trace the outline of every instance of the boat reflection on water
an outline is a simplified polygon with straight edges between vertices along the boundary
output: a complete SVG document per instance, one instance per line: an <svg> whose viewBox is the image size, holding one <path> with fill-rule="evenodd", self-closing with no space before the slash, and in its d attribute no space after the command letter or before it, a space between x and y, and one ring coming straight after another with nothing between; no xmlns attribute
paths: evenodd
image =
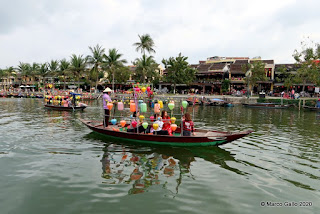
<svg viewBox="0 0 320 214"><path fill-rule="evenodd" d="M245 175L245 173L228 165L225 161L236 161L230 152L224 150L218 147L201 147L183 148L152 146L127 144L120 142L107 142L102 135L93 132L85 136L87 138L98 140L105 142L104 153L101 160L102 164L102 177L106 179L105 183L112 184L131 184L132 186L128 193L131 194L143 193L150 187L154 185L159 185L177 195L179 187L185 177L190 177L195 180L197 175L193 175L191 171L193 162L198 158L205 160L218 165L223 168L229 170L238 174Z"/></svg>

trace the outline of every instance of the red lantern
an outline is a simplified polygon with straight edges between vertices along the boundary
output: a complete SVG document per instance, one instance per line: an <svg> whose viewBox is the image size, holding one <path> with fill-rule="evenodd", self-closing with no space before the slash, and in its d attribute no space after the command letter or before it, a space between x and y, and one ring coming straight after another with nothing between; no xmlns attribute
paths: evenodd
<svg viewBox="0 0 320 214"><path fill-rule="evenodd" d="M133 122L131 123L133 128L136 128L137 124L137 121L133 120L135 121L131 121Z"/></svg>

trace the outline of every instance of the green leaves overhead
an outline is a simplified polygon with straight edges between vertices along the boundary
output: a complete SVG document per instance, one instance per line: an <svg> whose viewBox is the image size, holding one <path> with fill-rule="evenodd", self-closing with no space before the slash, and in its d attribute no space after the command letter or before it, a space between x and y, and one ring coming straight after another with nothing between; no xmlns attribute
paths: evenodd
<svg viewBox="0 0 320 214"><path fill-rule="evenodd" d="M157 52L153 49L154 47L154 42L150 35L148 34L143 34L142 36L138 35L140 40L140 41L133 44L135 47L136 45L136 50L138 53L139 49L144 56L146 50L149 54L154 53L156 53Z"/></svg>

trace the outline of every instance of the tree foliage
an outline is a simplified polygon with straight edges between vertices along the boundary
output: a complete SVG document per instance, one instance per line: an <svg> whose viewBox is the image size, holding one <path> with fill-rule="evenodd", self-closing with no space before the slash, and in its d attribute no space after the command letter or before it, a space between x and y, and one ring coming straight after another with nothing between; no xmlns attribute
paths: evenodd
<svg viewBox="0 0 320 214"><path fill-rule="evenodd" d="M140 41L133 44L135 47L136 45L136 50L138 53L139 49L144 56L146 51L150 54L150 53L154 53L157 52L153 49L154 47L154 42L150 35L148 34L143 34L142 36L138 35L140 40Z"/></svg>
<svg viewBox="0 0 320 214"><path fill-rule="evenodd" d="M159 74L157 71L159 64L156 63L153 56L149 56L143 55L142 56L141 58L137 58L134 62L134 64L136 67L135 73L134 75L134 79L142 83L148 82L148 83L153 81L154 80L159 78Z"/></svg>
<svg viewBox="0 0 320 214"><path fill-rule="evenodd" d="M196 70L190 67L187 61L188 57L182 56L181 52L177 57L171 57L168 59L163 59L162 62L164 65L167 72L166 79L165 77L166 82L168 82L174 84L174 94L176 90L176 84L189 84L194 81L196 72Z"/></svg>
<svg viewBox="0 0 320 214"><path fill-rule="evenodd" d="M245 79L248 85L252 86L253 87L258 85L258 82L263 81L267 81L267 78L265 68L265 62L264 64L261 60L257 60L253 62L253 63L245 65L242 66L242 70L245 71L246 71L246 75Z"/></svg>

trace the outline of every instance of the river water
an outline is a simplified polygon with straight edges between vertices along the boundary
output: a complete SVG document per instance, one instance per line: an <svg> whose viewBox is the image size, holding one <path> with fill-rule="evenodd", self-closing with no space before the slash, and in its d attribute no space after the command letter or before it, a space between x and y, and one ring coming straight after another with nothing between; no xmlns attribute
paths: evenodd
<svg viewBox="0 0 320 214"><path fill-rule="evenodd" d="M0 103L0 214L43 213L49 214L66 213L191 213L320 213L320 115L315 112L299 111L295 109L276 110L268 109L248 109L241 106L231 108L195 106L195 126L211 129L235 131L253 129L254 133L246 137L220 147L181 148L126 144L125 142L109 142L102 136L92 132L80 122L79 118L98 120L102 118L101 101L90 102L88 108L83 112L64 112L45 110L41 99L12 99L1 98Z"/></svg>

